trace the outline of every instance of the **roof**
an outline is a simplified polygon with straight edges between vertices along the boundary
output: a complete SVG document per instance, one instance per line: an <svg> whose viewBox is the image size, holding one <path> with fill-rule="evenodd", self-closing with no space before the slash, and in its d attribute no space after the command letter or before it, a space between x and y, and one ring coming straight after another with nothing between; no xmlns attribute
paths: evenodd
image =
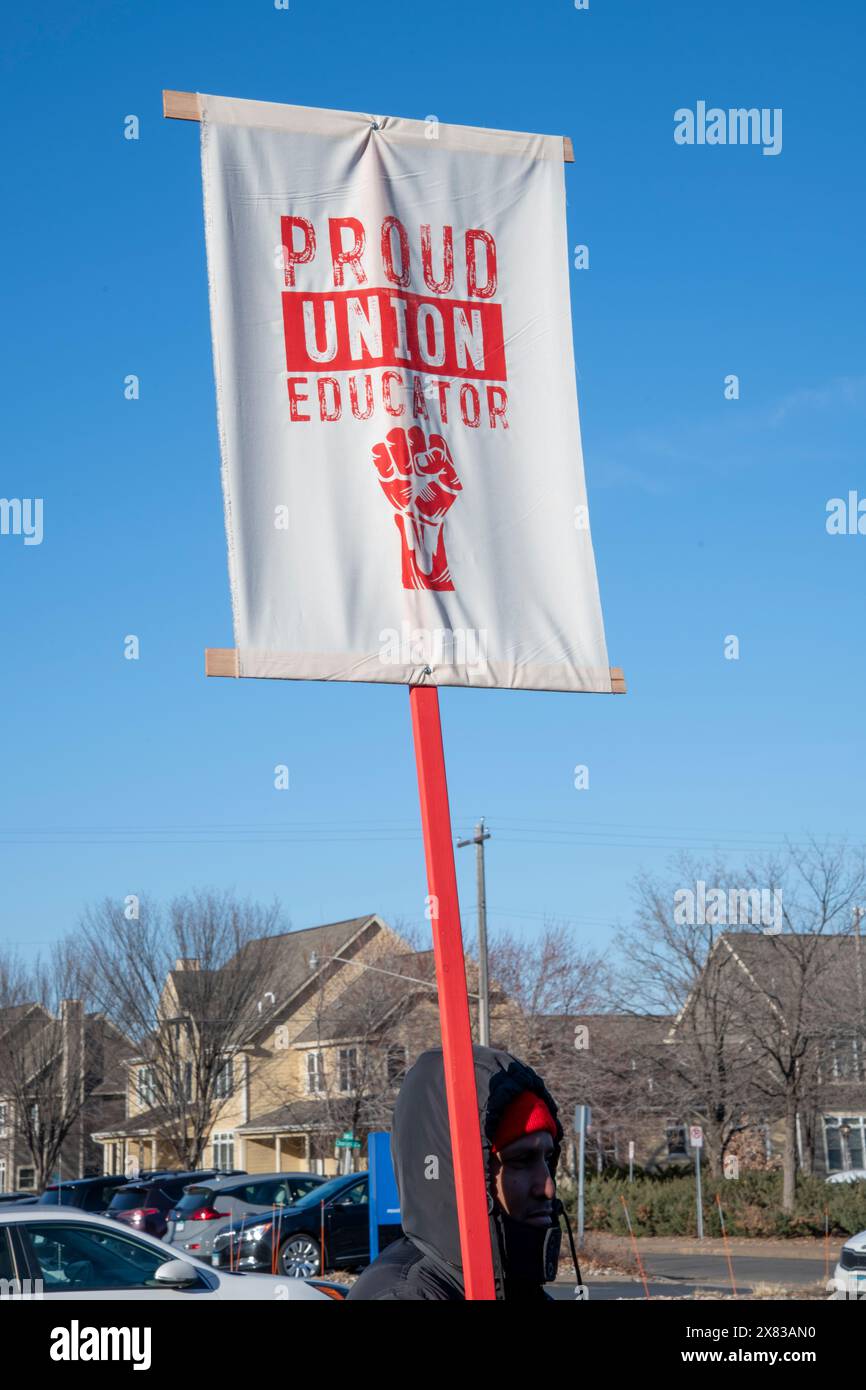
<svg viewBox="0 0 866 1390"><path fill-rule="evenodd" d="M62 1058L63 1045L63 1021L38 1004L32 1003L6 1011L0 1010L0 1029L5 1015L14 1014L14 1018L5 1032L2 1046L8 1052L13 1047L16 1055L15 1070L19 1080L35 1079ZM103 1096L123 1094L126 1089L121 1067L123 1059L131 1054L132 1046L98 1011L83 1014L85 1043L96 1041L100 1043L104 1074L98 1086L87 1092ZM85 1054L85 1069L92 1075L91 1060L92 1053L88 1050Z"/></svg>
<svg viewBox="0 0 866 1390"><path fill-rule="evenodd" d="M704 972L720 951L738 963L750 988L763 994L770 1008L778 1014L795 1002L804 980L809 984L809 996L816 1003L816 988L819 982L828 999L837 993L843 1018L845 1013L845 1001L859 981L866 980L866 943L851 933L821 932L808 933L723 930L718 933L704 965ZM680 1022L700 994L695 987L671 1028L671 1036L675 1035ZM806 963L804 953L807 949L814 952L814 964ZM804 976L803 970L815 972Z"/></svg>
<svg viewBox="0 0 866 1390"><path fill-rule="evenodd" d="M324 1129L328 1131L343 1123L340 1117L341 1102L332 1100L329 1104L322 1100L294 1102L278 1108L237 1127L236 1134L246 1134L306 1131L316 1129ZM345 1101L347 1119L351 1116L355 1102L352 1097L347 1097Z"/></svg>
<svg viewBox="0 0 866 1390"><path fill-rule="evenodd" d="M168 979L172 985L181 1011L185 1013L194 1013L199 1006L202 996L207 997L207 989L211 987L213 979L218 976L219 971L206 971L187 969L169 971Z"/></svg>
<svg viewBox="0 0 866 1390"><path fill-rule="evenodd" d="M382 920L374 913L350 919L257 939L246 944L235 959L241 962L248 956L260 953L267 968L269 987L268 993L274 995L271 1008L263 1010L256 1022L255 1031L272 1024L274 1017L280 1015L289 999L329 963L329 958L341 954L365 927ZM310 958L315 951L317 965L311 969Z"/></svg>
<svg viewBox="0 0 866 1390"><path fill-rule="evenodd" d="M655 1042L661 1044L674 1021L673 1015L647 1015L622 1012L600 1012L596 1013L542 1016L542 1021L552 1040L564 1041L566 1035L568 1047L574 1048L574 1028L579 1025L585 1025L589 1030L595 1051L601 1045L609 1044L622 1052L632 1043L646 1045Z"/></svg>
<svg viewBox="0 0 866 1390"><path fill-rule="evenodd" d="M411 1008L419 995L435 994L435 962L433 950L420 952L392 952L377 958L374 967L371 963L293 1039L293 1046L305 1045L366 1036L382 1028L395 1010ZM413 988L412 983L418 980L422 982Z"/></svg>
<svg viewBox="0 0 866 1390"><path fill-rule="evenodd" d="M153 1107L114 1124L110 1129L95 1132L90 1136L95 1140L103 1140L134 1136L148 1136L155 1133L176 1118L166 1107Z"/></svg>

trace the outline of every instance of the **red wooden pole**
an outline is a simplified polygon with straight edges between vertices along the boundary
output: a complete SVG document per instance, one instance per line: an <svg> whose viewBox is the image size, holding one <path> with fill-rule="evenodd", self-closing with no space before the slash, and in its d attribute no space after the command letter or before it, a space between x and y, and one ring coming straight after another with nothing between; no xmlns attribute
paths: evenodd
<svg viewBox="0 0 866 1390"><path fill-rule="evenodd" d="M433 902L432 922L445 1077L466 1300L495 1300L495 1292L489 1226L487 1194L483 1161L455 866L437 688L433 686L411 686L410 699L429 892Z"/></svg>

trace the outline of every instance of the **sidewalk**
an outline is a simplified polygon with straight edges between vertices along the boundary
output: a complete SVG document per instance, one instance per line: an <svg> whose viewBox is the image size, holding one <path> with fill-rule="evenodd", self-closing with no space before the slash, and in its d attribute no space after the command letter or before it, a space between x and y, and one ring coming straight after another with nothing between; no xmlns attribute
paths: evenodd
<svg viewBox="0 0 866 1390"><path fill-rule="evenodd" d="M825 1255L824 1238L796 1237L792 1239L733 1237L727 1240L731 1255L823 1260ZM662 1254L725 1256L726 1250L724 1242L718 1238L661 1237L637 1237L637 1247L642 1259L647 1255ZM629 1237L604 1233L586 1232L586 1254L591 1263L597 1256L602 1262L606 1257L617 1264L634 1262L634 1245ZM844 1240L842 1236L831 1236L829 1242L830 1262L834 1266Z"/></svg>

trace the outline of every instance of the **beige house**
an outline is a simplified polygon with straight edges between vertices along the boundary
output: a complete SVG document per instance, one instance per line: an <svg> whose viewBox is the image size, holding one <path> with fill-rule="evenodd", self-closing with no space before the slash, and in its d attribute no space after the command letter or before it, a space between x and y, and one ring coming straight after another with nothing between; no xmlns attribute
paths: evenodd
<svg viewBox="0 0 866 1390"><path fill-rule="evenodd" d="M339 1171L335 1139L348 1128L361 1140L370 1127L387 1127L394 1094L411 1053L440 1042L431 952L416 952L375 913L362 917L288 933L277 939L274 975L241 1042L226 1055L217 1090L218 1106L208 1126L203 1162L208 1166L245 1169L250 1172L311 1170L327 1174ZM103 1151L105 1172L118 1172L177 1165L167 1116L155 1102L153 1079L146 1059L138 1056L127 1065L126 1118L91 1135ZM166 1027L195 1009L195 992L201 983L196 961L178 961L165 984L159 1027Z"/></svg>

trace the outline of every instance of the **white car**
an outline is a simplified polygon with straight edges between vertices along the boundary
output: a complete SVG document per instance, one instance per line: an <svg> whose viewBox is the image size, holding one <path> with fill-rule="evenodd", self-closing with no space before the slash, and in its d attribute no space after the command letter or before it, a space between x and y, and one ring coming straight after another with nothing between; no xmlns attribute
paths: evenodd
<svg viewBox="0 0 866 1390"><path fill-rule="evenodd" d="M866 1302L866 1229L849 1238L842 1248L840 1258L828 1287L832 1288L831 1300L856 1299Z"/></svg>
<svg viewBox="0 0 866 1390"><path fill-rule="evenodd" d="M862 1168L856 1168L835 1173L826 1178L826 1182L832 1184L849 1183L866 1180L866 1169Z"/></svg>
<svg viewBox="0 0 866 1390"><path fill-rule="evenodd" d="M179 1260L177 1250L154 1237L126 1232L113 1220L72 1208L10 1205L0 1207L0 1302L10 1298L80 1301L151 1301L169 1302L209 1300L329 1300L329 1296L301 1279L280 1279L267 1274L239 1274L215 1269L190 1254Z"/></svg>

